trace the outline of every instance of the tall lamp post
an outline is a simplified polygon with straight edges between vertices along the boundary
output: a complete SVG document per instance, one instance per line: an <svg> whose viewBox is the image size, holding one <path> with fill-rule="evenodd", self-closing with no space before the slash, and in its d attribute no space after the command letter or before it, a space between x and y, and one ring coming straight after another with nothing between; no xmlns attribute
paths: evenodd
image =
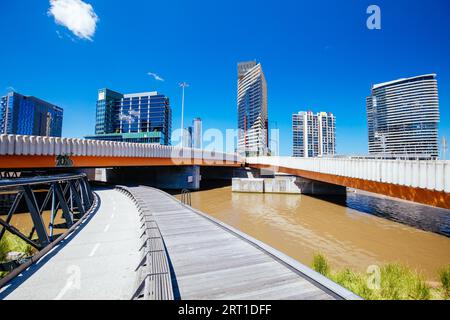
<svg viewBox="0 0 450 320"><path fill-rule="evenodd" d="M448 149L448 145L446 137L443 137L442 140L441 144L442 156L442 160L446 160L446 153Z"/></svg>
<svg viewBox="0 0 450 320"><path fill-rule="evenodd" d="M383 150L382 160L383 159L384 159L386 155L386 139L387 141L385 134L377 131L376 133L375 131L375 138L379 139L380 143L381 141L381 146Z"/></svg>
<svg viewBox="0 0 450 320"><path fill-rule="evenodd" d="M271 155L280 156L279 151L279 134L278 125L277 121L270 121L269 124L270 125L276 130L276 134L275 132L276 137L274 139L270 133L270 137L269 142L270 140L269 147L270 152L271 150ZM275 142L275 150L272 150L272 142ZM272 128L271 130L273 130ZM273 133L272 131L271 133ZM268 131L268 128L267 129Z"/></svg>
<svg viewBox="0 0 450 320"><path fill-rule="evenodd" d="M185 82L179 84L182 89L182 104L181 123L181 146L184 147L184 108L185 92L185 88L190 87L188 86L190 85Z"/></svg>

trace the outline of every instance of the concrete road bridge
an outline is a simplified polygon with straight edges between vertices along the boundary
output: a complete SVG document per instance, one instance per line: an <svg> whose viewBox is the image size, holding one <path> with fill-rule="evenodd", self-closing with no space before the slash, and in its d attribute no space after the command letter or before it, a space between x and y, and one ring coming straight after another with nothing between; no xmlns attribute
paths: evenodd
<svg viewBox="0 0 450 320"><path fill-rule="evenodd" d="M245 158L233 153L224 153L204 150L155 145L61 138L9 135L0 135L0 171L12 171L46 169L77 169L96 168L98 172L90 178L109 182L127 184L126 180L132 176L150 180L146 183L165 189L177 188L199 189L204 169L208 169L208 174L215 173L231 179L236 168L249 167L257 169L271 169L276 172L285 173L331 185L355 188L415 202L450 209L450 161L420 161L353 158L309 158L267 157ZM112 170L97 168L114 168Z"/></svg>
<svg viewBox="0 0 450 320"><path fill-rule="evenodd" d="M204 166L222 166L239 167L244 163L244 159L236 154L225 153L205 150L148 144L90 140L80 139L11 135L0 135L0 169L45 169L69 167L74 168L93 168L126 167L167 166L187 166L191 165Z"/></svg>
<svg viewBox="0 0 450 320"><path fill-rule="evenodd" d="M255 157L246 159L246 167L271 170L333 185L358 189L410 201L443 208L450 209L450 161L424 161L351 158L303 158L281 157Z"/></svg>

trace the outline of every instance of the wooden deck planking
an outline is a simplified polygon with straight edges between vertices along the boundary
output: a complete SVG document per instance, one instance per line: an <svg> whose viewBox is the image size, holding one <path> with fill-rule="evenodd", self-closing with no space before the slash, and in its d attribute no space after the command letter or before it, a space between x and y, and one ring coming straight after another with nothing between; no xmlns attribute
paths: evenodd
<svg viewBox="0 0 450 320"><path fill-rule="evenodd" d="M140 208L145 210L151 222L142 222L158 231L164 243L164 251L172 266L172 280L178 289L181 299L221 299L225 300L240 299L305 299L309 300L326 299L361 299L354 294L291 258L259 241L203 213L183 204L173 197L157 189L146 187L126 188L134 197ZM146 247L152 247L151 243Z"/></svg>
<svg viewBox="0 0 450 320"><path fill-rule="evenodd" d="M328 300L333 298L321 291L311 287L308 282L301 283L295 279L289 278L284 281L281 277L276 283L270 282L261 285L260 283L255 284L252 288L242 287L237 287L224 294L218 294L216 299L246 300L256 300L265 299L269 300L274 299L316 299L316 297L324 298Z"/></svg>
<svg viewBox="0 0 450 320"><path fill-rule="evenodd" d="M306 276L300 272L261 247L257 243L237 234L225 226L217 223L178 201L169 195L156 189L145 187L128 188L137 199L140 206L151 212L152 220L157 225L163 239L168 256L172 265L179 291L182 299L310 299L334 299L341 297L336 293Z"/></svg>

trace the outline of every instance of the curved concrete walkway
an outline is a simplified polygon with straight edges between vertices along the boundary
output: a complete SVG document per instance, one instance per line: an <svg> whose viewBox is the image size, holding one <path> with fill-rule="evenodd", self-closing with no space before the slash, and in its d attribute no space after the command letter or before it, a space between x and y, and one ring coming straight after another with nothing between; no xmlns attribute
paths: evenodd
<svg viewBox="0 0 450 320"><path fill-rule="evenodd" d="M136 276L135 269L139 263L141 256L139 252L141 244L139 214L137 208L131 200L116 190L98 190L97 193L100 199L99 210L92 216L76 231L70 235L68 240L62 242L57 246L46 256L15 279L7 286L0 291L0 299L23 300L50 300L54 299L71 300L107 300L130 299L134 288Z"/></svg>

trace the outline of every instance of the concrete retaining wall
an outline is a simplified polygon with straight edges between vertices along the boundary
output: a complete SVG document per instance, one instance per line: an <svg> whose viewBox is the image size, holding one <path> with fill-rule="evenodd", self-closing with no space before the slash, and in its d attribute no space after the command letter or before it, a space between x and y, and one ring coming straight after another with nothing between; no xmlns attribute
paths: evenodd
<svg viewBox="0 0 450 320"><path fill-rule="evenodd" d="M298 194L302 193L302 191L300 187L296 184L297 178L295 177L284 177L282 178L265 178L264 180L265 192L268 193L283 193Z"/></svg>
<svg viewBox="0 0 450 320"><path fill-rule="evenodd" d="M250 178L252 179L242 178L233 178L232 181L232 192L238 192L259 193L264 193L264 179Z"/></svg>

